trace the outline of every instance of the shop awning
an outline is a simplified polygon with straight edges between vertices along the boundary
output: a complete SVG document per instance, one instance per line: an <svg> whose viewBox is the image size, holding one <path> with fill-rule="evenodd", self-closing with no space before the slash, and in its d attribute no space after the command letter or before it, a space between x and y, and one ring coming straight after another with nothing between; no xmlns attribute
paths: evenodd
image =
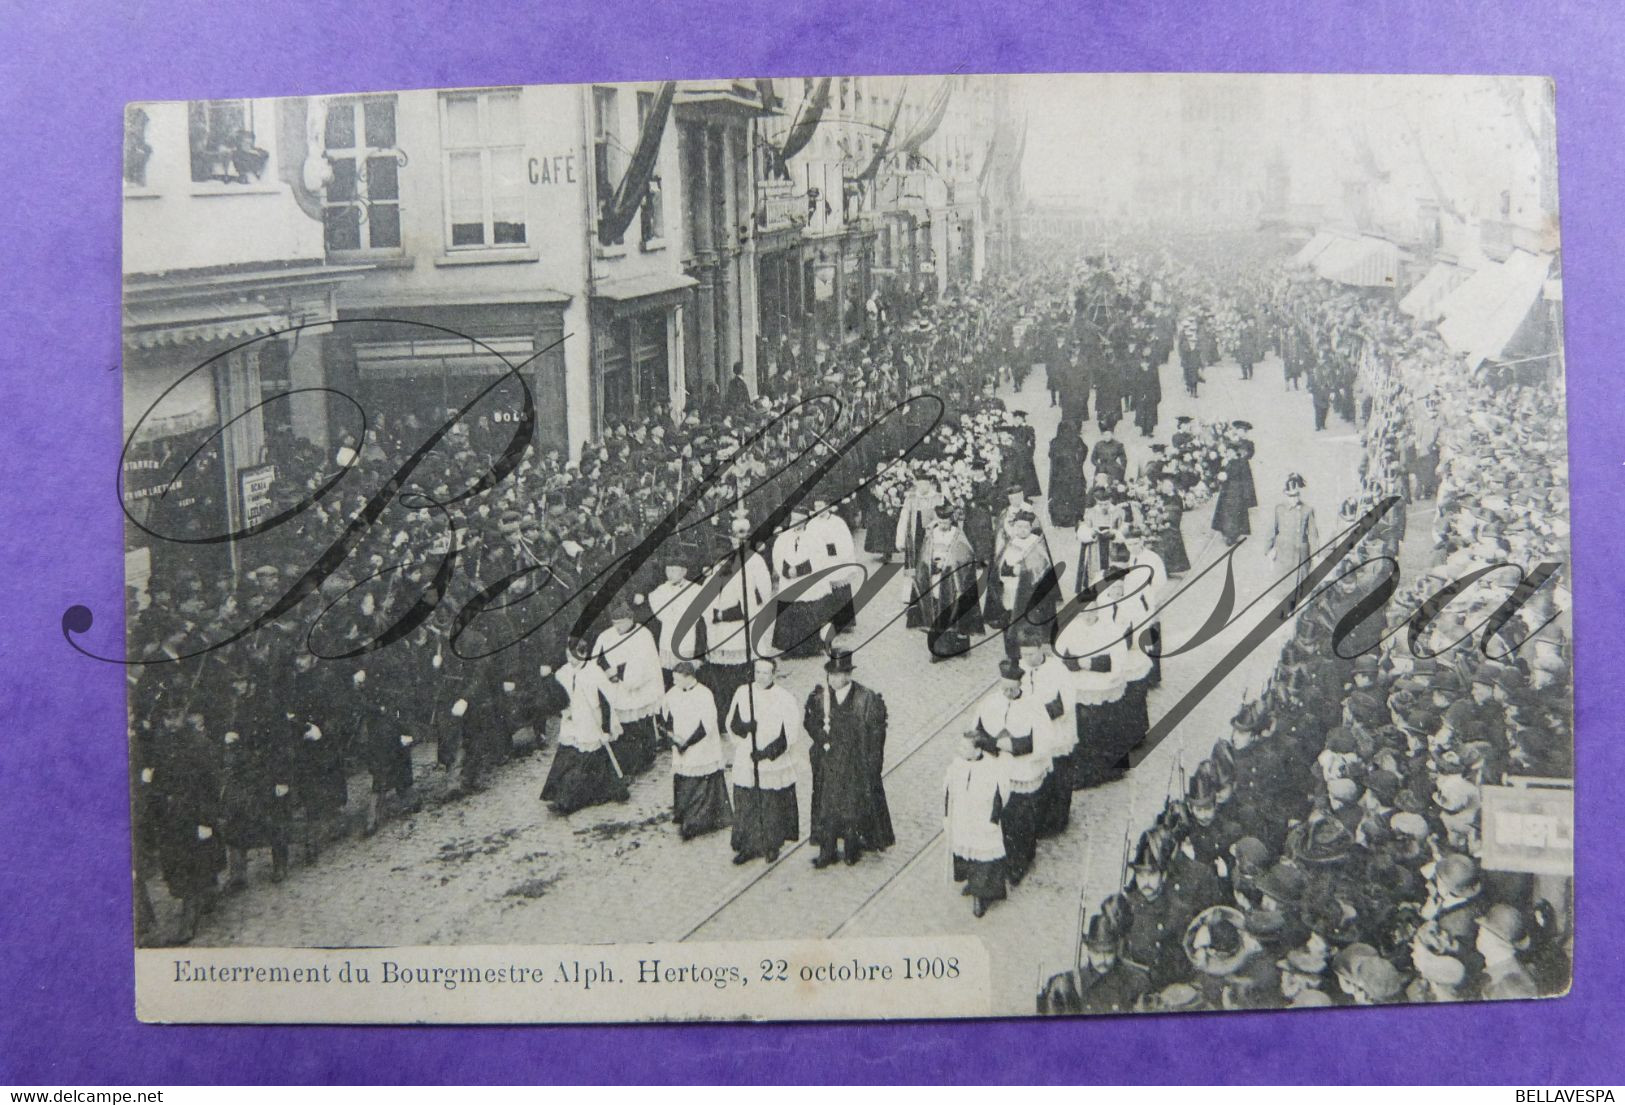
<svg viewBox="0 0 1625 1105"><path fill-rule="evenodd" d="M687 299L689 289L697 285L699 281L687 275L668 273L649 273L595 282L592 298L618 313L679 305Z"/></svg>
<svg viewBox="0 0 1625 1105"><path fill-rule="evenodd" d="M1296 266L1307 266L1334 241L1339 240L1336 236L1324 231L1318 231L1287 263Z"/></svg>
<svg viewBox="0 0 1625 1105"><path fill-rule="evenodd" d="M1448 262L1436 262L1418 283L1412 287L1400 301L1399 310L1421 321L1431 321L1438 317L1438 308L1446 297L1469 278L1470 271Z"/></svg>
<svg viewBox="0 0 1625 1105"><path fill-rule="evenodd" d="M1543 290L1551 265L1550 255L1514 250L1504 262L1483 267L1447 297L1440 307L1439 334L1451 348L1465 355L1470 366L1499 357L1527 318Z"/></svg>
<svg viewBox="0 0 1625 1105"><path fill-rule="evenodd" d="M1396 287L1403 252L1393 242L1367 235L1356 239L1338 239L1313 260L1313 266L1319 275L1334 282L1361 287Z"/></svg>
<svg viewBox="0 0 1625 1105"><path fill-rule="evenodd" d="M354 353L358 375L365 380L385 379L414 380L438 377L443 374L457 376L498 376L510 371L510 366L531 365L534 352L534 340L527 337L488 337L479 341L443 337L356 343Z"/></svg>
<svg viewBox="0 0 1625 1105"><path fill-rule="evenodd" d="M147 350L203 343L241 341L286 329L291 325L286 315L273 311L263 303L246 302L242 303L203 303L157 306L125 306L123 339L125 348Z"/></svg>

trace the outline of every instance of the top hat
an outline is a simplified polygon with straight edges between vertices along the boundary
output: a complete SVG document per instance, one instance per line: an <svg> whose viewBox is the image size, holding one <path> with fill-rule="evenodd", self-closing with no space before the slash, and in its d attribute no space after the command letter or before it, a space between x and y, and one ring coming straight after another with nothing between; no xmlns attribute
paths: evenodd
<svg viewBox="0 0 1625 1105"><path fill-rule="evenodd" d="M853 653L850 649L840 648L832 648L824 665L825 671L831 673L851 673L854 669Z"/></svg>

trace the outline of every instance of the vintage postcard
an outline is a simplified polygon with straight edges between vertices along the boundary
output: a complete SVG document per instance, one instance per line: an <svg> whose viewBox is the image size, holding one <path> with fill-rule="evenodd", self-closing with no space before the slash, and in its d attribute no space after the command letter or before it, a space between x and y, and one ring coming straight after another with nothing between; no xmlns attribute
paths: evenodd
<svg viewBox="0 0 1625 1105"><path fill-rule="evenodd" d="M1542 78L1264 75L954 75L479 87L128 104L123 125L123 349L127 615L127 664L137 1012L152 1022L505 1022L954 1017L1320 1007L1557 996L1568 991L1574 908L1569 507L1553 85Z"/></svg>

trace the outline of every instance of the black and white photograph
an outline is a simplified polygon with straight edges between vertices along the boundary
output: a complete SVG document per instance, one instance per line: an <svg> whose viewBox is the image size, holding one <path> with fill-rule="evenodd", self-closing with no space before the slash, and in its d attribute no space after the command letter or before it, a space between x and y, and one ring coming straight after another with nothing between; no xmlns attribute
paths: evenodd
<svg viewBox="0 0 1625 1105"><path fill-rule="evenodd" d="M1569 991L1574 920L1572 594L1554 87L1541 77L957 73L505 86L129 103L123 117L123 502L136 1001L142 1019L328 1021L805 1019L1165 1013L1545 998Z"/></svg>

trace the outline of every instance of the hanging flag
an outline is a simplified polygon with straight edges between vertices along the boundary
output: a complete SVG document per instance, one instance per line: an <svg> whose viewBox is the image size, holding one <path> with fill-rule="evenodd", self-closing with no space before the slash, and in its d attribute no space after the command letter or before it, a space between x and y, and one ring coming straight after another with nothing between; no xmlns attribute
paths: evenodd
<svg viewBox="0 0 1625 1105"><path fill-rule="evenodd" d="M934 135L944 119L948 103L951 96L953 76L949 75L928 103L926 114L917 127L898 146L899 152L907 154L917 154L920 147Z"/></svg>
<svg viewBox="0 0 1625 1105"><path fill-rule="evenodd" d="M904 95L900 94L895 105L889 121L875 149L873 156L868 165L857 179L861 182L867 182L873 179L878 172L884 159L889 151L889 146L896 127L904 100Z"/></svg>
<svg viewBox="0 0 1625 1105"><path fill-rule="evenodd" d="M811 95L804 103L779 152L781 162L787 162L808 145L818 126L829 100L832 78L825 77L819 80Z"/></svg>
<svg viewBox="0 0 1625 1105"><path fill-rule="evenodd" d="M644 124L629 164L599 220L598 237L601 244L606 246L618 244L644 200L658 160L661 142L676 88L676 81L666 81L661 84Z"/></svg>

